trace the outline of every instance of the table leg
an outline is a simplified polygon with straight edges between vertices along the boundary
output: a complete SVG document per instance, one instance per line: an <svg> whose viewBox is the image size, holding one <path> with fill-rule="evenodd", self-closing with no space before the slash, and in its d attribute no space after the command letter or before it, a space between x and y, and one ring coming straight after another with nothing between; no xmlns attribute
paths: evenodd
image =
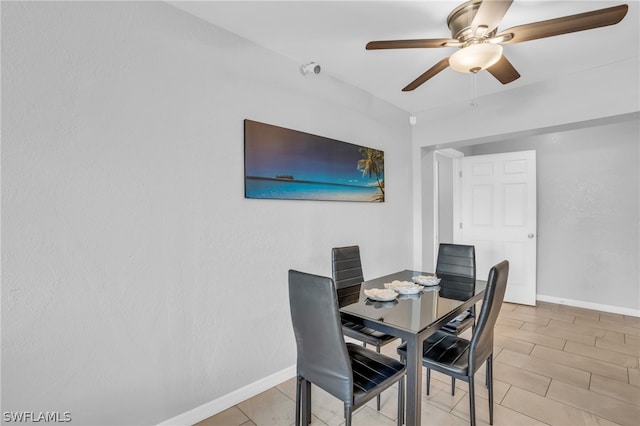
<svg viewBox="0 0 640 426"><path fill-rule="evenodd" d="M407 339L407 361L406 398L406 426L416 426L420 425L421 419L421 384L422 378L421 374L422 362L422 345L417 336Z"/></svg>

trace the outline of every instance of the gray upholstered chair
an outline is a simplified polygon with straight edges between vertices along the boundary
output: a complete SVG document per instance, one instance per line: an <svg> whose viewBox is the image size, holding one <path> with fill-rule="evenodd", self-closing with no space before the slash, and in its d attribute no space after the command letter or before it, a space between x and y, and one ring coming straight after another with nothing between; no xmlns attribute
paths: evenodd
<svg viewBox="0 0 640 426"><path fill-rule="evenodd" d="M398 425L401 426L404 418L404 384L405 366L397 360L370 350L359 345L344 342L335 284L331 278L289 270L289 295L291 315L297 347L296 418L296 425L306 425L311 422L311 384L314 384L344 402L345 425L350 426L353 411L363 405L386 389L398 382Z"/></svg>
<svg viewBox="0 0 640 426"><path fill-rule="evenodd" d="M475 393L474 374L486 361L486 382L488 387L489 405L489 423L493 425L493 365L494 327L503 302L508 278L509 263L505 260L491 268L489 275L481 309L471 339L467 340L438 330L423 343L423 364L428 371L434 370L469 383L470 412L470 425L475 426L476 422L475 413ZM406 345L400 345L398 352L402 358L406 360Z"/></svg>
<svg viewBox="0 0 640 426"><path fill-rule="evenodd" d="M332 249L332 274L337 290L339 305L341 307L347 304L359 301L360 285L364 280L359 246L355 246L337 247ZM396 337L384 333L364 326L342 318L342 329L344 335L356 340L363 342L364 346L368 344L373 345L379 354L381 347L397 339ZM380 396L377 397L377 409L380 410Z"/></svg>

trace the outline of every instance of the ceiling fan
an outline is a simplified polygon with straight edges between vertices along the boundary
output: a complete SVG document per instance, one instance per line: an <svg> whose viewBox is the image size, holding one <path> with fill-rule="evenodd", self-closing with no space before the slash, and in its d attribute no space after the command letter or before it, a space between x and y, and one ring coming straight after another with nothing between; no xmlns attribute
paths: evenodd
<svg viewBox="0 0 640 426"><path fill-rule="evenodd" d="M461 48L450 56L441 60L405 87L403 91L412 91L449 66L457 72L476 73L485 69L504 85L519 78L520 74L503 54L503 45L512 44L607 26L619 23L626 15L628 8L627 4L517 26L498 32L497 28L514 0L471 0L455 8L446 19L453 38L373 41L366 44L366 50L391 49L456 47Z"/></svg>

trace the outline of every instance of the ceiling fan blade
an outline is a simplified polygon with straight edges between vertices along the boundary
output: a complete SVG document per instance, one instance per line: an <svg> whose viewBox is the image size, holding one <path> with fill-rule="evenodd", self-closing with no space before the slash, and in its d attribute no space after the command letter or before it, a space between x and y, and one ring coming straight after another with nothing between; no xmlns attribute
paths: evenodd
<svg viewBox="0 0 640 426"><path fill-rule="evenodd" d="M487 71L495 77L499 81L503 84L507 84L519 78L520 74L506 58L504 55L498 60L498 62L487 69Z"/></svg>
<svg viewBox="0 0 640 426"><path fill-rule="evenodd" d="M477 30L478 27L487 27L483 32L486 34L494 30L501 22L512 3L514 0L484 0L480 5L472 21L471 26ZM479 35L483 36L484 34Z"/></svg>
<svg viewBox="0 0 640 426"><path fill-rule="evenodd" d="M401 90L405 92L410 91L415 89L440 72L445 69L449 66L449 58L447 57L437 63L429 69L404 88Z"/></svg>
<svg viewBox="0 0 640 426"><path fill-rule="evenodd" d="M366 50L389 49L419 48L439 48L452 45L450 43L459 44L459 41L455 39L441 38L443 39L424 39L402 40L372 41L366 44Z"/></svg>
<svg viewBox="0 0 640 426"><path fill-rule="evenodd" d="M624 18L628 10L628 5L624 4L618 6L596 10L589 12L562 17L513 27L499 33L495 38L511 34L512 38L501 42L501 44L512 44L586 30L617 24Z"/></svg>

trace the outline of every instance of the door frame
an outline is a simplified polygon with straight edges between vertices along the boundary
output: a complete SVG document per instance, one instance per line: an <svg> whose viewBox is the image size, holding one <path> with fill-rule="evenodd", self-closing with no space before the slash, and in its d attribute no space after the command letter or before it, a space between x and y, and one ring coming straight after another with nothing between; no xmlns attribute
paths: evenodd
<svg viewBox="0 0 640 426"><path fill-rule="evenodd" d="M452 181L453 195L453 235L455 240L460 238L459 232L459 227L454 225L461 222L459 217L461 213L461 201L462 194L460 181L455 177L460 175L461 165L461 160L464 156L463 152L450 148L435 150L433 160L433 226L433 265L437 265L437 260L440 237L440 222L439 211L440 205L439 201L440 197L440 183L438 159L436 153L452 159L452 164L453 172L451 177Z"/></svg>

